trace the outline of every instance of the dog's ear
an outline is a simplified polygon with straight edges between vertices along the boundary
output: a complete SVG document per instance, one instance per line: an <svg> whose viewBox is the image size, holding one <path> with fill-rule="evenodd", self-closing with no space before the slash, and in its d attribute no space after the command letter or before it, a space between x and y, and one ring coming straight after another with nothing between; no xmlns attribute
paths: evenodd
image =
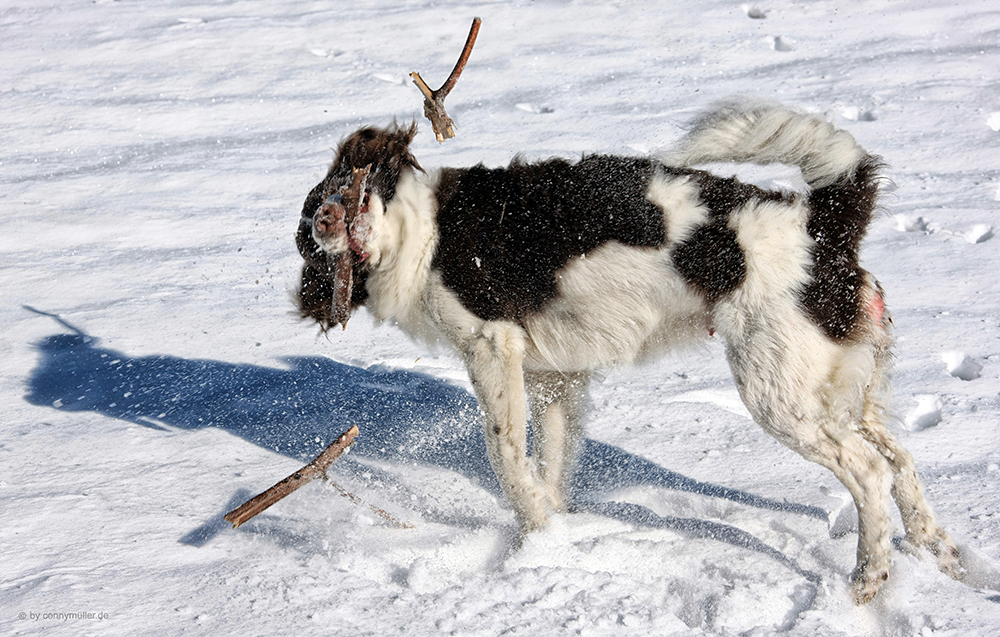
<svg viewBox="0 0 1000 637"><path fill-rule="evenodd" d="M311 318L316 321L324 332L331 328L332 310L334 291L333 285L313 267L305 265L302 270L300 283L296 296L301 317L307 319Z"/></svg>
<svg viewBox="0 0 1000 637"><path fill-rule="evenodd" d="M299 286L295 294L295 298L301 318L315 320L319 325L322 331L326 332L336 325L333 318L334 310L333 304L335 292L335 287L329 275L325 275L311 265L305 264L302 270ZM350 307L353 309L364 305L369 297L365 286L368 276L368 271L362 267L355 267L352 286Z"/></svg>
<svg viewBox="0 0 1000 637"><path fill-rule="evenodd" d="M331 172L349 174L350 169L363 167L370 164L375 171L384 168L400 169L406 166L413 166L419 169L416 161L410 153L409 148L417 132L417 126L414 121L408 126L402 126L395 122L389 128L380 128L368 127L360 129L343 140L337 150L336 159Z"/></svg>
<svg viewBox="0 0 1000 637"><path fill-rule="evenodd" d="M395 189L401 174L408 169L423 171L416 159L410 152L409 147L417 132L416 122L412 122L409 126L396 123L387 128L368 127L360 129L343 140L337 150L336 158L324 183L325 190L349 184L353 169L372 165L368 185L386 202L395 195Z"/></svg>
<svg viewBox="0 0 1000 637"><path fill-rule="evenodd" d="M406 168L411 168L423 171L416 159L409 151L409 147L418 132L416 121L412 121L409 126L402 126L395 122L386 132L388 137L385 148L385 157L390 168L396 176Z"/></svg>
<svg viewBox="0 0 1000 637"><path fill-rule="evenodd" d="M408 149L408 147L412 142L418 131L417 123L414 119L409 126L401 125L395 122L394 121L393 128L401 143Z"/></svg>

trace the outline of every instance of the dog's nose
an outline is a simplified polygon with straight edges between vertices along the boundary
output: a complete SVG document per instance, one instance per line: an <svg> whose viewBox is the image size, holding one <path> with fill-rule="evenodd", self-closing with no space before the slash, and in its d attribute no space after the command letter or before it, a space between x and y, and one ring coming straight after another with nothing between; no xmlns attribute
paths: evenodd
<svg viewBox="0 0 1000 637"><path fill-rule="evenodd" d="M315 222L315 226L318 233L325 236L333 232L334 221L329 216L323 215L319 215Z"/></svg>
<svg viewBox="0 0 1000 637"><path fill-rule="evenodd" d="M326 236L338 232L344 232L345 210L343 204L343 198L339 193L335 193L325 200L315 215L314 220L314 226L317 232L322 236Z"/></svg>

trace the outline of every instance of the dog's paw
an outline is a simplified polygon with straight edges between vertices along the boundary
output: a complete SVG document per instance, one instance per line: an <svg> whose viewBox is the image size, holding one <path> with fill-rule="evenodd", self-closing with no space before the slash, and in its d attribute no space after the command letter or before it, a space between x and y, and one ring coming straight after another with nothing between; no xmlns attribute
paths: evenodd
<svg viewBox="0 0 1000 637"><path fill-rule="evenodd" d="M929 548L931 552L937 557L939 570L953 579L961 581L965 578L967 572L961 551L949 537L945 536L933 544Z"/></svg>
<svg viewBox="0 0 1000 637"><path fill-rule="evenodd" d="M548 520L548 516L544 508L540 506L540 502L533 506L525 507L515 511L520 531L522 535L530 533L539 529L545 526Z"/></svg>
<svg viewBox="0 0 1000 637"><path fill-rule="evenodd" d="M567 512L567 507L564 492L561 488L552 485L546 484L544 488L546 505L551 512L559 514Z"/></svg>
<svg viewBox="0 0 1000 637"><path fill-rule="evenodd" d="M863 605L869 603L876 597L880 586L884 584L889 578L889 568L888 564L878 567L873 567L869 565L859 565L855 570L851 577L852 589L854 600L857 605Z"/></svg>
<svg viewBox="0 0 1000 637"><path fill-rule="evenodd" d="M917 554L919 547L924 548L937 559L939 571L960 582L966 576L967 572L961 551L944 529L939 527L933 532L923 530L919 533L914 534L908 533L903 543L903 547L910 547L913 554Z"/></svg>

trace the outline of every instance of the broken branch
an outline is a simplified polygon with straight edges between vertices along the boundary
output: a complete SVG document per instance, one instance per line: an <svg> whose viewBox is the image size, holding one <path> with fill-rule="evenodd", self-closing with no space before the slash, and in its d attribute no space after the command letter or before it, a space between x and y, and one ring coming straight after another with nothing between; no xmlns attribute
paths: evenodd
<svg viewBox="0 0 1000 637"><path fill-rule="evenodd" d="M343 203L345 210L345 224L350 225L360 213L366 188L366 181L373 165L370 164L363 168L352 168L352 182L350 186L342 190Z"/></svg>
<svg viewBox="0 0 1000 637"><path fill-rule="evenodd" d="M430 120L437 139L440 143L455 136L454 123L444 110L444 101L454 86L462 72L468 60L476 40L481 23L481 19L476 17L473 21L469 34L459 59L445 83L438 90L431 90L417 72L411 72L410 77L424 96L424 114Z"/></svg>
<svg viewBox="0 0 1000 637"><path fill-rule="evenodd" d="M256 496L225 515L224 519L233 524L233 528L237 528L282 499L316 478L325 477L328 468L353 442L359 431L357 426L352 426L349 430L340 435L334 442L303 468L287 477L264 492Z"/></svg>
<svg viewBox="0 0 1000 637"><path fill-rule="evenodd" d="M353 281L353 272L355 260L354 248L363 249L357 243L356 235L358 234L353 227L355 220L362 217L367 178L371 169L371 164L363 168L353 168L351 185L339 190L344 210L344 223L349 233L348 239L350 250L337 256L334 268L334 291L331 309L331 325L341 324L345 330L352 311Z"/></svg>

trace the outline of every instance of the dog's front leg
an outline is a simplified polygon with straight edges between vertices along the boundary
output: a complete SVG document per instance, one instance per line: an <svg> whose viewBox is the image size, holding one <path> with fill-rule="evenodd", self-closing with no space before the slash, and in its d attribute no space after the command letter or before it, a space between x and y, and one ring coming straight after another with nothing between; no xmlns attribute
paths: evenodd
<svg viewBox="0 0 1000 637"><path fill-rule="evenodd" d="M486 323L465 345L466 364L479 402L485 417L485 435L488 457L503 490L514 510L522 530L526 532L537 528L545 523L547 516L544 504L544 492L535 476L535 470L527 455L526 442L527 409L522 365L525 347L525 337L521 328L512 323L496 321Z"/></svg>
<svg viewBox="0 0 1000 637"><path fill-rule="evenodd" d="M526 375L534 439L532 456L536 463L539 480L545 489L549 505L554 512L565 512L567 508L567 493L582 436L583 405L590 376L589 372L534 372Z"/></svg>

